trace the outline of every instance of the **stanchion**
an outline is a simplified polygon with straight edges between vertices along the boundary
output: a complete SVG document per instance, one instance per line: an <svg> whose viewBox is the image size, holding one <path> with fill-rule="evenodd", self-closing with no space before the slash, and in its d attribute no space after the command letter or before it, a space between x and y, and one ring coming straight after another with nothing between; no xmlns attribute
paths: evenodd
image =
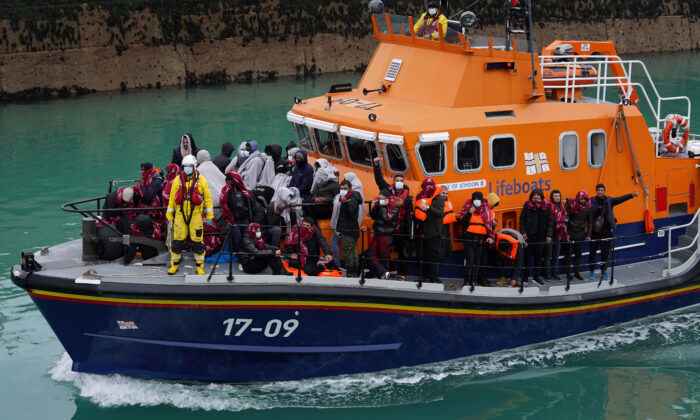
<svg viewBox="0 0 700 420"><path fill-rule="evenodd" d="M422 286L422 282L424 278L424 274L423 253L423 234L422 231L419 237L419 253L418 257L419 261L419 279L417 284L417 288L420 289Z"/></svg>
<svg viewBox="0 0 700 420"><path fill-rule="evenodd" d="M361 242L361 251L362 251L360 255L360 277L359 284L364 286L365 282L365 249L364 240L366 231L365 227L360 230Z"/></svg>
<svg viewBox="0 0 700 420"><path fill-rule="evenodd" d="M615 261L614 252L615 252L614 237L610 240L611 249L610 264L610 276L609 285L613 286L612 285L614 280L614 259Z"/></svg>
<svg viewBox="0 0 700 420"><path fill-rule="evenodd" d="M297 225L298 240L296 252L297 256L297 260L298 266L296 282L301 283L302 279L301 272L302 268L301 259L301 235L300 231L301 227L301 223Z"/></svg>
<svg viewBox="0 0 700 420"><path fill-rule="evenodd" d="M210 282L212 276L217 266L221 256L223 253L223 246L222 244L222 250L218 254L213 266L208 277L207 278L207 282ZM231 257L230 259L229 264L229 274L227 278L228 282L233 282L232 267ZM231 228L230 226L223 242L224 245L228 243L230 236L231 232ZM232 256L232 249L230 249L228 254ZM230 248L230 243L229 246Z"/></svg>

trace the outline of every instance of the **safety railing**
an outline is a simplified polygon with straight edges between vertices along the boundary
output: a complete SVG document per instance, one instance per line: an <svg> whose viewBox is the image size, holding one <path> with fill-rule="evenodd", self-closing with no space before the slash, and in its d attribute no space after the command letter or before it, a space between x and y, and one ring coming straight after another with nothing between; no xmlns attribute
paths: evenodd
<svg viewBox="0 0 700 420"><path fill-rule="evenodd" d="M543 85L545 89L564 89L564 101L569 102L574 102L577 89L588 89L587 94L595 88L595 96L591 96L597 103L606 102L609 87L618 90L623 102L628 103L633 99L635 92L648 107L655 120L654 124L657 129L662 127L666 115L663 111L665 105L671 102L680 103L687 105L684 117L690 124L691 106L690 99L686 96L664 97L660 95L644 62L637 60L623 60L616 56L593 55L581 56L568 57L566 61L554 61L561 60L562 56L540 56L541 73L543 77ZM564 73L561 77L552 76L558 68L558 73ZM641 74L641 80L637 81L637 74Z"/></svg>
<svg viewBox="0 0 700 420"><path fill-rule="evenodd" d="M668 244L667 267L663 274L664 277L678 276L688 271L696 265L700 256L700 216L699 218L700 211L699 209L689 223L682 225L674 226L663 229L668 237ZM685 229L692 226L696 226L697 230L693 238L688 245L672 248L672 232L681 229ZM676 267L673 267L673 254L682 251L691 251L691 256Z"/></svg>

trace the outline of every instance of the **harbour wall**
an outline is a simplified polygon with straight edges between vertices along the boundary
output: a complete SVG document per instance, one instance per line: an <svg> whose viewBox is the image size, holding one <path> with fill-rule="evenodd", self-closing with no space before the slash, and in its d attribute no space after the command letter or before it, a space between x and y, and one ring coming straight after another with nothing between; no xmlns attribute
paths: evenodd
<svg viewBox="0 0 700 420"><path fill-rule="evenodd" d="M378 42L371 37L371 23L365 0L343 2L323 0L155 1L60 3L48 0L28 1L21 7L11 0L0 0L0 101L72 96L101 91L272 80L284 76L307 77L323 73L363 70ZM700 48L700 0L651 1L607 0L544 0L534 2L534 34L539 49L557 39L613 40L620 54L689 50ZM504 1L483 0L473 8L481 20L480 34L504 36ZM423 1L386 0L387 12L416 16L421 14Z"/></svg>

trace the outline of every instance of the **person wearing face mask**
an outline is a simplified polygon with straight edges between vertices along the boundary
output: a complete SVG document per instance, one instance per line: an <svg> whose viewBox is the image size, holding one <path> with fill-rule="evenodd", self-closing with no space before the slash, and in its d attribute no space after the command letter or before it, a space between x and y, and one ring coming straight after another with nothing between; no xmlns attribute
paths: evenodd
<svg viewBox="0 0 700 420"><path fill-rule="evenodd" d="M361 195L357 191L353 191L353 187L350 181L346 178L340 184L340 190L338 194L334 199L334 213L335 219L331 216L331 227L335 229L336 235L340 237L340 246L348 277L355 277L359 275L359 261L357 247L357 243L359 236L360 225L358 216L360 209L364 204Z"/></svg>
<svg viewBox="0 0 700 420"><path fill-rule="evenodd" d="M247 234L242 237L241 249L238 253L244 273L249 274L257 274L270 267L273 275L292 275L292 273L284 269L281 260L281 252L277 246L271 245L264 241L262 231L260 225L256 223L251 223L247 228Z"/></svg>
<svg viewBox="0 0 700 420"><path fill-rule="evenodd" d="M582 248L583 242L591 240L592 221L589 197L586 191L582 190L576 194L575 199L567 199L569 218L567 227L567 231L569 235L569 240L566 244L564 251L565 255L566 274L569 281L575 278L579 280L584 280L580 273Z"/></svg>
<svg viewBox="0 0 700 420"><path fill-rule="evenodd" d="M398 221L398 210L395 205L391 192L387 188L380 191L378 197L372 201L372 205L370 216L374 221L373 226L373 236L367 251L367 255L372 274L379 278L388 279L390 276L389 267L390 243Z"/></svg>
<svg viewBox="0 0 700 420"><path fill-rule="evenodd" d="M324 264L333 262L332 252L328 244L320 230L316 226L316 222L312 217L306 216L298 225L293 227L290 232L285 241L285 248L289 253L289 266L293 268L297 268L301 266L302 270L308 275L315 276L324 270ZM322 250L325 256L320 255Z"/></svg>
<svg viewBox="0 0 700 420"><path fill-rule="evenodd" d="M523 283L526 283L529 275L530 267L533 271L534 281L541 285L545 285L541 276L545 274L544 259L544 245L551 242L553 226L553 218L550 204L544 197L542 189L536 188L531 193L528 199L523 206L519 221L519 229L524 238L527 242L527 246L525 256L526 265L523 271Z"/></svg>
<svg viewBox="0 0 700 420"><path fill-rule="evenodd" d="M379 190L389 190L393 199L395 205L398 210L398 219L392 241L398 255L398 261L393 269L397 271L399 280L405 280L411 262L407 251L407 247L412 245L412 240L410 237L412 228L413 198L410 194L409 188L405 183L405 179L403 175L398 174L394 176L391 184L384 180L381 171L381 158L378 157L373 160L373 169L375 182Z"/></svg>
<svg viewBox="0 0 700 420"><path fill-rule="evenodd" d="M178 270L182 252L185 247L185 241L189 238L192 243L192 249L195 255L196 269L197 274L204 275L203 267L205 256L205 247L203 241L203 219L202 215L206 209L206 223L211 223L214 216L212 199L207 180L196 171L197 161L193 155L188 155L183 158L182 172L173 180L166 216L169 223L173 223L173 244L171 250L171 265L168 271L170 275L175 274Z"/></svg>
<svg viewBox="0 0 700 420"><path fill-rule="evenodd" d="M436 186L433 178L427 178L422 181L421 186L422 190L417 194L415 202L414 216L416 220L418 236L422 239L420 246L423 263L420 268L421 272L419 280L423 281L437 283L442 283L438 276L438 267L440 251L440 244L442 231L444 211L444 199L441 194L442 190L441 186Z"/></svg>
<svg viewBox="0 0 700 420"><path fill-rule="evenodd" d="M266 242L274 246L278 245L283 234L287 234L290 227L296 225L301 218L301 206L296 206L294 203L296 195L296 189L289 189L283 186L276 193L272 201L265 210L263 236Z"/></svg>
<svg viewBox="0 0 700 420"><path fill-rule="evenodd" d="M312 184L314 179L314 170L312 166L308 164L307 155L306 151L299 149L294 155L295 164L289 184L286 186L289 188L297 188L301 194L301 198L306 201L312 198L310 193Z"/></svg>
<svg viewBox="0 0 700 420"><path fill-rule="evenodd" d="M465 269L464 274L464 285L474 285L475 283L482 286L489 286L486 280L485 271L488 247L494 243L494 239L493 224L491 218L491 210L480 191L474 191L472 195L464 204L460 216L460 220L463 230Z"/></svg>
<svg viewBox="0 0 700 420"><path fill-rule="evenodd" d="M200 149L196 145L193 137L191 133L186 133L181 136L181 140L179 146L176 146L173 150L171 161L172 163L182 167L182 161L185 156L189 155L196 156Z"/></svg>
<svg viewBox="0 0 700 420"><path fill-rule="evenodd" d="M242 143L238 150L238 154L229 164L226 169L226 173L235 170L240 174L248 191L252 191L258 184L261 179L267 160L265 155L261 154L258 150L258 143L250 140Z"/></svg>
<svg viewBox="0 0 700 420"><path fill-rule="evenodd" d="M438 31L441 30L443 37L447 34L448 23L447 18L443 15L439 9L439 5L437 1L432 0L428 2L428 11L422 14L418 20L414 25L414 31L417 37L422 37L428 39L437 40L439 39L439 35Z"/></svg>
<svg viewBox="0 0 700 420"><path fill-rule="evenodd" d="M550 203L553 219L552 241L545 245L544 261L545 279L548 281L554 280L561 281L558 274L559 258L561 244L570 242L567 228L568 216L568 212L562 200L561 191L554 189L550 194Z"/></svg>

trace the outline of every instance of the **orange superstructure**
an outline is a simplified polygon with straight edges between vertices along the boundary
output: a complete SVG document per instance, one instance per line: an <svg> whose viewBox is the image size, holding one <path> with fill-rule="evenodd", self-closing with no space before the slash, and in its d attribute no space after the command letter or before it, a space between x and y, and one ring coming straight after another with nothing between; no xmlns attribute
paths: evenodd
<svg viewBox="0 0 700 420"><path fill-rule="evenodd" d="M616 213L620 225L642 221L646 208L654 219L663 219L672 214L691 214L699 208L694 198L699 179L696 161L685 153L667 154L661 146L665 115L660 112L667 99L688 102L687 98L649 98L657 90L639 92L639 83L632 81L631 66L641 62L626 62L617 57L612 42L557 41L543 50L542 56L521 51L524 42L507 47L499 40L454 34L435 41L416 37L412 30L414 19L387 15L373 15L374 37L380 42L357 88L299 101L286 116L294 125L301 146L313 156L327 158L343 172L351 170L361 177L367 199L377 193L370 162L373 157L382 156L385 176L404 173L414 195L422 179L429 177L449 188L451 201L459 208L473 191L494 192L502 199L496 215L500 226L517 228L518 213L532 188L560 189L565 199L584 189L593 195L596 183L606 183L608 195L615 196L637 191L641 198L621 205ZM563 42L574 44L576 55L563 63L548 55ZM561 78L543 79L542 73L552 64L562 68L591 68L584 79L577 71L562 70ZM648 123L639 107L649 105L653 116ZM531 71L534 59L536 74ZM689 121L689 113L681 117Z"/></svg>

